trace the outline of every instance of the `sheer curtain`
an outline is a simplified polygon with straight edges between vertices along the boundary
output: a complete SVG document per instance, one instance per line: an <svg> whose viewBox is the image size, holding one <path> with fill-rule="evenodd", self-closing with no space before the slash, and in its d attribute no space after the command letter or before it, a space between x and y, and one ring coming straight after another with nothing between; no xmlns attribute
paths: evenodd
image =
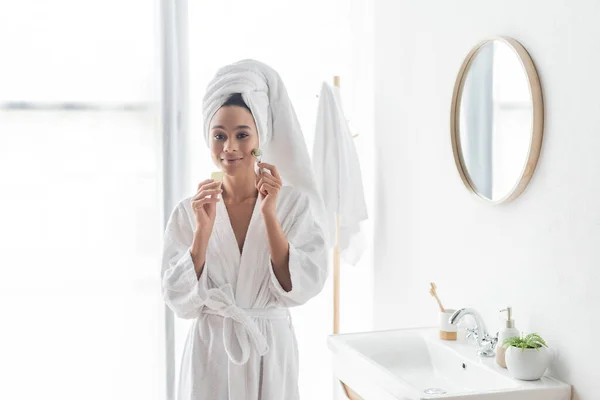
<svg viewBox="0 0 600 400"><path fill-rule="evenodd" d="M161 140L160 135L158 2L145 0L116 0L88 1L68 0L42 1L23 0L0 3L0 49L4 57L0 70L0 216L0 264L3 273L0 282L0 398L14 400L39 398L73 400L164 399L164 327L159 317L163 309L159 279L162 226Z"/></svg>

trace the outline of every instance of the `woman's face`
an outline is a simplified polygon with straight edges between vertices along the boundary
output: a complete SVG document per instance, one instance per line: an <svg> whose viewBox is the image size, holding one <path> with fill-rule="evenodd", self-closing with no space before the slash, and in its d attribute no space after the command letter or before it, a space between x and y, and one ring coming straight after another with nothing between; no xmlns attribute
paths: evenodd
<svg viewBox="0 0 600 400"><path fill-rule="evenodd" d="M255 157L251 154L253 149L259 148L259 141L257 131L253 116L247 109L237 106L226 106L220 108L213 117L209 125L210 133L211 152L213 160L227 175L235 175L239 173L246 174L250 170L254 171L254 165Z"/></svg>

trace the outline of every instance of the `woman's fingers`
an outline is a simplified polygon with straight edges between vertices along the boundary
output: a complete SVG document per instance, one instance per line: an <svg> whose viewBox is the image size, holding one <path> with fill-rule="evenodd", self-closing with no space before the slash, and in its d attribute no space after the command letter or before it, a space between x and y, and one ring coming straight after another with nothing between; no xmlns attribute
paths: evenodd
<svg viewBox="0 0 600 400"><path fill-rule="evenodd" d="M220 188L221 182L218 181L208 180L208 182L203 182L198 185L197 193L203 190L214 189Z"/></svg>
<svg viewBox="0 0 600 400"><path fill-rule="evenodd" d="M201 188L201 187L214 181L213 179L207 179L198 184L197 190L198 192Z"/></svg>
<svg viewBox="0 0 600 400"><path fill-rule="evenodd" d="M280 184L281 181L275 177L267 173L265 174L263 174L262 179L263 177L265 181L273 182L271 183L275 184Z"/></svg>
<svg viewBox="0 0 600 400"><path fill-rule="evenodd" d="M195 195L192 199L193 201L196 200L204 198L210 196L214 198L219 194L223 192L223 190L221 189L212 189L210 190L202 190Z"/></svg>
<svg viewBox="0 0 600 400"><path fill-rule="evenodd" d="M261 163L263 162L257 164L260 168L264 168L270 171L271 175L275 177L277 180L281 181L281 178L276 167L274 165L266 163Z"/></svg>
<svg viewBox="0 0 600 400"><path fill-rule="evenodd" d="M268 185L272 187L279 188L280 188L280 185L274 184L274 183L261 180L256 186L257 189L262 191L261 188L262 188L266 185Z"/></svg>
<svg viewBox="0 0 600 400"><path fill-rule="evenodd" d="M258 190L261 194L265 195L267 194L264 187L265 184L264 183L261 178L261 180L256 184L257 191Z"/></svg>
<svg viewBox="0 0 600 400"><path fill-rule="evenodd" d="M275 193L277 188L274 186L267 183L265 183L261 185L261 187L260 191L264 194L270 194Z"/></svg>
<svg viewBox="0 0 600 400"><path fill-rule="evenodd" d="M262 174L257 180L257 187L265 183L268 183L274 186L281 186L281 182L277 179L269 174Z"/></svg>
<svg viewBox="0 0 600 400"><path fill-rule="evenodd" d="M216 188L220 186L222 182L218 181L212 181L199 186L199 190L202 189L209 189Z"/></svg>
<svg viewBox="0 0 600 400"><path fill-rule="evenodd" d="M216 198L208 197L206 198L199 199L191 202L192 206L193 209L197 210L203 206L203 205L211 203L216 203L220 201L220 199Z"/></svg>

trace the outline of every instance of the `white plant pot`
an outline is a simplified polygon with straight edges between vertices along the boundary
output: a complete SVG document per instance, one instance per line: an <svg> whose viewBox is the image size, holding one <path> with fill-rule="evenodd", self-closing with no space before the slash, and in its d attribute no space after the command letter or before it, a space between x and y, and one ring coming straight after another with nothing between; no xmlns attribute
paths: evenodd
<svg viewBox="0 0 600 400"><path fill-rule="evenodd" d="M541 379L550 363L550 355L548 349L544 347L537 349L527 349L523 350L512 346L506 350L506 362L507 368L511 376L516 379L529 381Z"/></svg>

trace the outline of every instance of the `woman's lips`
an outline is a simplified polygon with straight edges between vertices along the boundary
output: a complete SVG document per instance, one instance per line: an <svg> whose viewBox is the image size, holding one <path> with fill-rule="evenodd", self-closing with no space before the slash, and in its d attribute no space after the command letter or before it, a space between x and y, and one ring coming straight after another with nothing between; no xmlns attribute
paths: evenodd
<svg viewBox="0 0 600 400"><path fill-rule="evenodd" d="M222 159L223 162L227 164L235 164L242 160L242 158L238 158L236 159Z"/></svg>

